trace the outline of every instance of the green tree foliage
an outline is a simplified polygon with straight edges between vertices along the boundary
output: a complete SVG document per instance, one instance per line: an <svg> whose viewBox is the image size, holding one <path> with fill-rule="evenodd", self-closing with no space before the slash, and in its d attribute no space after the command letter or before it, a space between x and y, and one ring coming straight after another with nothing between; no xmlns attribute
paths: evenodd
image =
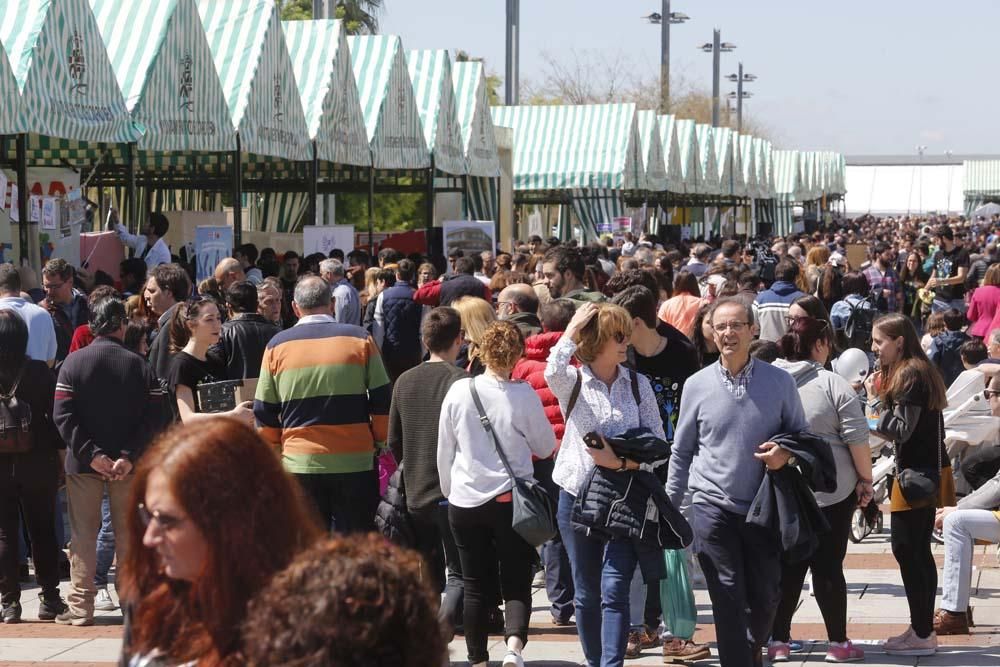
<svg viewBox="0 0 1000 667"><path fill-rule="evenodd" d="M280 15L282 20L308 20L312 18L312 0L278 0Z"/></svg>
<svg viewBox="0 0 1000 667"><path fill-rule="evenodd" d="M375 231L407 231L424 229L426 218L426 195L417 193L398 193L394 194L375 194ZM336 216L337 224L352 224L358 232L368 229L367 194L336 194Z"/></svg>
<svg viewBox="0 0 1000 667"><path fill-rule="evenodd" d="M378 15L383 8L383 0L338 0L335 9L335 18L343 20L347 34L354 35L377 34L379 29ZM279 9L282 20L307 20L313 18L312 11L313 4L312 0L278 0Z"/></svg>

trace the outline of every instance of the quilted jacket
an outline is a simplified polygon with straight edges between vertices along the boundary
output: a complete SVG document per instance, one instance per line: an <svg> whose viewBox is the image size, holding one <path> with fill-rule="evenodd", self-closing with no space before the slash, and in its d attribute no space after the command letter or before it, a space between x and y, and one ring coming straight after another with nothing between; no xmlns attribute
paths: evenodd
<svg viewBox="0 0 1000 667"><path fill-rule="evenodd" d="M518 361L512 372L512 379L527 381L535 391L541 400L546 416L552 425L557 444L561 442L565 429L564 419L556 397L549 388L544 376L544 372L549 354L552 348L562 336L562 332L546 332L528 337L525 341L525 356Z"/></svg>

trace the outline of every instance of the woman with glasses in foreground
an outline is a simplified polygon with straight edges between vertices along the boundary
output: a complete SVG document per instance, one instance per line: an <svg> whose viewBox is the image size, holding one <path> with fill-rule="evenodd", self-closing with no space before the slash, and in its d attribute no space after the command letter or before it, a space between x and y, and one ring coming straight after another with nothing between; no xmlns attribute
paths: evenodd
<svg viewBox="0 0 1000 667"><path fill-rule="evenodd" d="M789 330L779 342L782 357L773 364L790 373L795 380L811 432L821 437L830 444L836 466L837 487L833 493L815 493L816 501L830 525L829 532L821 533L818 547L810 558L793 564L783 564L781 580L781 600L776 613L768 655L772 662L789 660L792 617L797 607L807 569L811 569L816 600L824 619L829 641L826 662L847 662L864 659L864 651L854 646L847 636L847 599L843 565L852 518L856 507L868 505L874 495L867 421L859 398L847 380L823 368L830 356L833 343L830 325L825 319L802 316L790 321Z"/></svg>
<svg viewBox="0 0 1000 667"><path fill-rule="evenodd" d="M621 472L639 470L638 462L616 456L608 445L599 450L588 447L582 438L594 431L604 437L615 437L637 426L646 429L657 438L664 439L663 423L651 384L644 376L636 377L623 366L632 330L632 320L627 311L617 305L588 303L579 308L550 354L544 375L565 416L566 428L552 476L561 489L557 513L558 527L570 561L575 591L576 624L588 666L623 664L630 622L629 589L640 556L633 540L606 541L575 531L571 524L573 505L595 466ZM579 369L569 364L574 354L581 364Z"/></svg>
<svg viewBox="0 0 1000 667"><path fill-rule="evenodd" d="M242 645L239 628L245 617L249 601L301 551L315 543L321 533L297 485L284 471L271 449L252 430L233 419L219 418L176 426L158 439L139 461L131 491L131 512L128 522L128 552L122 568L121 596L127 619L123 663L133 667L237 664Z"/></svg>

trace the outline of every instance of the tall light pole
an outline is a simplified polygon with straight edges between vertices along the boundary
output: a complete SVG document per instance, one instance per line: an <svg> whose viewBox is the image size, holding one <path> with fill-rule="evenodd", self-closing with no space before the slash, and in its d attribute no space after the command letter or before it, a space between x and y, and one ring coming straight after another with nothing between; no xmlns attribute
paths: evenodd
<svg viewBox="0 0 1000 667"><path fill-rule="evenodd" d="M730 93L729 97L737 99L737 132L742 133L742 118L743 100L752 96L752 94L743 90L743 82L754 82L757 77L752 74L744 74L742 61L738 66L738 74L731 74L727 77L729 81L737 83L737 90L735 94Z"/></svg>
<svg viewBox="0 0 1000 667"><path fill-rule="evenodd" d="M519 70L519 8L520 0L506 0L506 57L505 80L505 105L519 105L519 92L518 88Z"/></svg>
<svg viewBox="0 0 1000 667"><path fill-rule="evenodd" d="M721 42L721 34L719 29L714 29L713 34L713 42L704 44L700 47L702 51L713 53L713 89L712 112L712 123L713 127L719 127L720 85L720 54L723 52L732 52L736 47L736 45L728 42Z"/></svg>
<svg viewBox="0 0 1000 667"><path fill-rule="evenodd" d="M919 157L918 174L918 213L923 213L922 204L922 175L923 155L927 148L927 145L919 145L915 147Z"/></svg>
<svg viewBox="0 0 1000 667"><path fill-rule="evenodd" d="M672 12L670 8L670 0L663 0L660 14L655 12L642 18L646 19L652 24L661 26L661 61L660 84L660 96L659 113L664 114L668 113L670 104L669 83L670 70L669 61L670 39L670 25L685 23L690 17L682 13Z"/></svg>

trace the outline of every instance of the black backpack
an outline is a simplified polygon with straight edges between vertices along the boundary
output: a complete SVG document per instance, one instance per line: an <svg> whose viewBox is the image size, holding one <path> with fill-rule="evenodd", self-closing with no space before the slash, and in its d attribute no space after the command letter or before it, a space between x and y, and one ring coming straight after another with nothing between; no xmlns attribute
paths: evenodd
<svg viewBox="0 0 1000 667"><path fill-rule="evenodd" d="M879 313L870 297L866 297L852 305L848 319L843 332L845 347L862 349L867 352L871 349L874 320Z"/></svg>
<svg viewBox="0 0 1000 667"><path fill-rule="evenodd" d="M21 400L15 396L19 384L28 363L24 363L8 391L0 393L0 454L15 454L28 452L33 448L32 417L31 408L27 401Z"/></svg>

